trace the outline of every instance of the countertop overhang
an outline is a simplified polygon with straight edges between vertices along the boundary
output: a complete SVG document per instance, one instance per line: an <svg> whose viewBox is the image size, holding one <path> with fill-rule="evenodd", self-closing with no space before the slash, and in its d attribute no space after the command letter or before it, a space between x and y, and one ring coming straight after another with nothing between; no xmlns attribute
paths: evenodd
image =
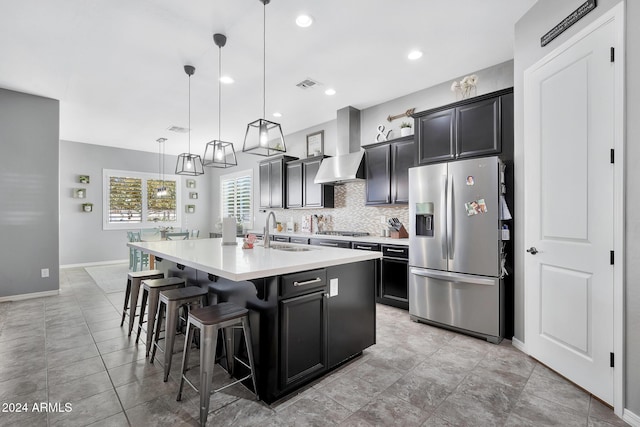
<svg viewBox="0 0 640 427"><path fill-rule="evenodd" d="M200 239L169 241L139 242L131 242L127 245L160 258L175 262L201 271L235 281L249 280L291 273L332 266L376 259L381 258L381 252L326 247L287 243L286 246L305 248L310 250L295 252L284 251L272 248L265 248L261 245L255 245L253 249L242 249L242 239L237 239L237 245L231 245L223 246L221 237L210 239ZM283 244L272 241L272 245Z"/></svg>

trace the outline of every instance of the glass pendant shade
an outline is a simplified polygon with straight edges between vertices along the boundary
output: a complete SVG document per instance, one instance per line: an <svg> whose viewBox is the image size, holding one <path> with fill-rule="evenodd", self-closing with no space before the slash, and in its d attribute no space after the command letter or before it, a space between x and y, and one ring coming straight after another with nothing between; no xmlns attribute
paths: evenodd
<svg viewBox="0 0 640 427"><path fill-rule="evenodd" d="M259 119L248 124L247 127L242 151L245 152L266 157L286 152L286 147L283 133L280 124L263 119Z"/></svg>
<svg viewBox="0 0 640 427"><path fill-rule="evenodd" d="M175 173L179 175L188 175L195 176L204 174L203 163L200 155L189 153L183 153L178 156Z"/></svg>
<svg viewBox="0 0 640 427"><path fill-rule="evenodd" d="M195 176L204 174L204 170L202 160L200 156L190 152L190 134L191 130L190 117L191 101L190 92L191 94L190 85L191 76L195 73L195 67L186 64L183 69L189 78L189 92L188 115L188 152L180 154L177 160L175 174L180 175L184 175Z"/></svg>
<svg viewBox="0 0 640 427"><path fill-rule="evenodd" d="M216 140L214 140L207 143L205 150L203 161L203 165L206 166L221 168L226 168L234 166L237 166L236 154L232 143Z"/></svg>
<svg viewBox="0 0 640 427"><path fill-rule="evenodd" d="M266 115L266 5L270 3L270 0L259 0L263 5L263 113L262 118L249 123L247 127L242 151L248 153L267 157L286 152L286 147L282 130L280 124L263 119Z"/></svg>

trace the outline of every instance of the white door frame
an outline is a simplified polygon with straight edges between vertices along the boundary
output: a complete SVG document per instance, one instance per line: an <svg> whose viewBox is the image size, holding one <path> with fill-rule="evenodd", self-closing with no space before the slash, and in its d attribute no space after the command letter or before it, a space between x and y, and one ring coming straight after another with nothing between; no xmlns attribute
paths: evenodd
<svg viewBox="0 0 640 427"><path fill-rule="evenodd" d="M624 0L612 8L533 65L525 70L523 82L529 81L532 73L553 59L597 29L608 22L613 21L615 29L615 58L614 73L615 77L614 124L614 141L613 146L615 150L614 187L614 240L615 262L613 270L613 330L613 336L615 359L613 394L614 410L619 417L623 417L624 401L624 317L624 295L625 273L624 231L625 185L624 175L625 157L624 153L625 143L625 72L624 68L625 48L625 16ZM523 275L524 287L524 325L525 333L524 350L527 354L526 336L533 331L534 326L527 323L527 278ZM524 118L524 144L527 144L527 135L531 133L531 123ZM526 160L523 164L526 170ZM524 98L524 103L529 102ZM522 246L519 250L525 250Z"/></svg>

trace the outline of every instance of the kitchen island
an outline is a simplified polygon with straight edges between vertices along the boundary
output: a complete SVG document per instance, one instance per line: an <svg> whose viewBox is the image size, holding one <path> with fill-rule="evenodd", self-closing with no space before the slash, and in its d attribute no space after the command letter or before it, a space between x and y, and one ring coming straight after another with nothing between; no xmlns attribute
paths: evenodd
<svg viewBox="0 0 640 427"><path fill-rule="evenodd" d="M241 238L236 246L223 246L220 238L176 241L134 242L128 244L161 260L165 260L232 281L252 281L257 292L244 302L249 311L259 396L267 402L273 402L312 380L321 376L360 354L366 348L375 344L375 261L382 255L378 252L288 244L273 243L270 249L257 244L253 249L241 249ZM239 368L235 374L243 375Z"/></svg>

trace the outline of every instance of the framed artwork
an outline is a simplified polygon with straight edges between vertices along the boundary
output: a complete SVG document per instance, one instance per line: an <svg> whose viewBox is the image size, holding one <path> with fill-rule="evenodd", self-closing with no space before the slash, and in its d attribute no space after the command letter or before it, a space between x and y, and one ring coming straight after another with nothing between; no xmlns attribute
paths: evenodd
<svg viewBox="0 0 640 427"><path fill-rule="evenodd" d="M82 184L89 184L90 182L90 176L88 175L79 175L78 178L78 182Z"/></svg>
<svg viewBox="0 0 640 427"><path fill-rule="evenodd" d="M195 213L195 205L185 205L185 212L188 213Z"/></svg>
<svg viewBox="0 0 640 427"><path fill-rule="evenodd" d="M186 182L186 187L192 189L192 188L196 188L196 181L193 179L187 179Z"/></svg>
<svg viewBox="0 0 640 427"><path fill-rule="evenodd" d="M84 188L74 188L73 191L73 197L75 198L82 199L86 198L86 189Z"/></svg>
<svg viewBox="0 0 640 427"><path fill-rule="evenodd" d="M189 194L189 198L192 199L198 199L198 193L196 192L190 192Z"/></svg>
<svg viewBox="0 0 640 427"><path fill-rule="evenodd" d="M318 156L323 154L324 130L306 135L307 153L307 157L313 157Z"/></svg>

